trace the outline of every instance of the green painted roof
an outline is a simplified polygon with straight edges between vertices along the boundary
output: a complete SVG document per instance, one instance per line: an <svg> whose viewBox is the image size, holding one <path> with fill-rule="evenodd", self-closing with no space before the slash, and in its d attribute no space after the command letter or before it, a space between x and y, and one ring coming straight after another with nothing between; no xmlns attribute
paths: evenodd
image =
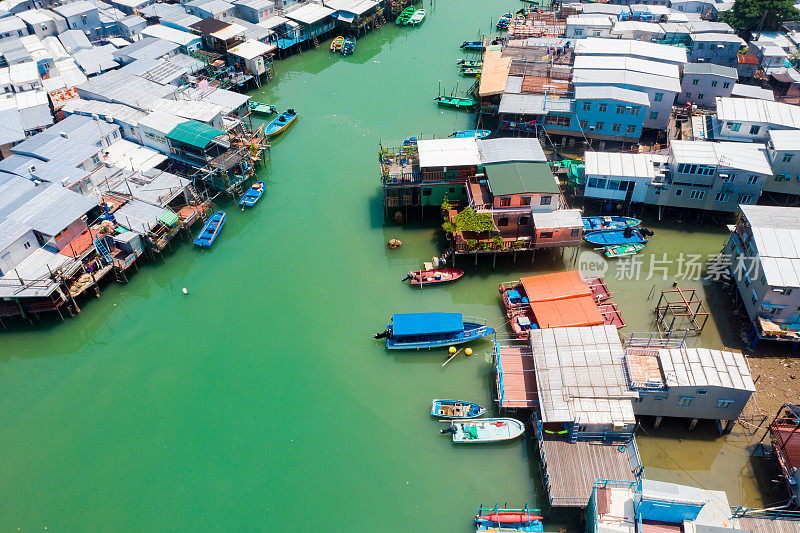
<svg viewBox="0 0 800 533"><path fill-rule="evenodd" d="M227 133L201 122L191 120L181 123L174 128L165 136L169 139L200 148L204 148L216 137Z"/></svg>
<svg viewBox="0 0 800 533"><path fill-rule="evenodd" d="M167 209L159 218L158 220L170 227L174 225L179 221L179 217L172 211Z"/></svg>
<svg viewBox="0 0 800 533"><path fill-rule="evenodd" d="M485 171L493 196L501 196L528 193L542 193L557 194L561 192L548 163L540 162L532 163L502 163L485 166Z"/></svg>

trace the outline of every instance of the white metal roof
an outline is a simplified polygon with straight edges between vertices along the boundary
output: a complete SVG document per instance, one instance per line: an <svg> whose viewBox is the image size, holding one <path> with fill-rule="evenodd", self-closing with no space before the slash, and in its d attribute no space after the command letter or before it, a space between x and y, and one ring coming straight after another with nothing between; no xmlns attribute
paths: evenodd
<svg viewBox="0 0 800 533"><path fill-rule="evenodd" d="M555 229L560 228L583 229L582 213L580 209L558 209L554 211L544 212L532 212L532 220L535 228L539 230L544 229Z"/></svg>
<svg viewBox="0 0 800 533"><path fill-rule="evenodd" d="M745 41L734 34L724 33L700 33L696 34L694 33L690 35L693 42L711 42L726 43L744 45Z"/></svg>
<svg viewBox="0 0 800 533"><path fill-rule="evenodd" d="M576 55L588 54L593 55L620 55L652 59L659 61L680 64L687 63L686 49L679 47L633 40L596 38L590 37L578 40L575 44L575 51Z"/></svg>
<svg viewBox="0 0 800 533"><path fill-rule="evenodd" d="M773 148L778 151L800 151L800 130L769 130L769 139Z"/></svg>
<svg viewBox="0 0 800 533"><path fill-rule="evenodd" d="M639 32L652 33L660 35L665 35L666 32L662 29L660 25L656 23L633 20L629 20L625 21L619 21L615 23L612 29L612 34L617 34L625 32Z"/></svg>
<svg viewBox="0 0 800 533"><path fill-rule="evenodd" d="M768 175L772 174L771 166L765 152L765 145L756 143L722 142L692 141L684 141L672 140L669 148L676 164L681 163L704 164Z"/></svg>
<svg viewBox="0 0 800 533"><path fill-rule="evenodd" d="M335 11L320 4L310 3L285 13L285 16L290 19L306 24L313 24L332 14Z"/></svg>
<svg viewBox="0 0 800 533"><path fill-rule="evenodd" d="M165 135L171 131L178 125L187 121L187 119L162 111L155 111L144 117L138 120L140 126L148 128Z"/></svg>
<svg viewBox="0 0 800 533"><path fill-rule="evenodd" d="M417 145L419 156L419 168L466 166L477 165L481 163L480 156L475 138L448 138L446 139L418 140Z"/></svg>
<svg viewBox="0 0 800 533"><path fill-rule="evenodd" d="M677 65L633 57L619 56L577 56L574 61L573 68L578 69L626 70L669 77L678 79L680 76L680 70Z"/></svg>
<svg viewBox="0 0 800 533"><path fill-rule="evenodd" d="M259 56L263 56L276 49L276 45L269 45L253 40L246 40L245 42L228 50L228 53L248 60L253 59Z"/></svg>
<svg viewBox="0 0 800 533"><path fill-rule="evenodd" d="M659 358L667 386L681 386L698 387L713 386L754 392L755 388L749 368L743 355L739 353L701 348L684 348L682 349L659 349Z"/></svg>
<svg viewBox="0 0 800 533"><path fill-rule="evenodd" d="M591 424L635 424L632 399L636 394L628 390L622 363L624 352L615 326L605 326L552 328L531 330L530 342L533 354L539 405L543 423L576 422Z"/></svg>
<svg viewBox="0 0 800 533"><path fill-rule="evenodd" d="M200 40L199 36L180 30L170 27L157 24L144 28L140 33L144 35L162 39L184 46L187 46Z"/></svg>
<svg viewBox="0 0 800 533"><path fill-rule="evenodd" d="M23 63L17 63L10 66L9 71L11 82L15 84L25 84L40 80L36 63L32 62L25 62Z"/></svg>
<svg viewBox="0 0 800 533"><path fill-rule="evenodd" d="M680 82L678 78L627 70L577 69L573 71L573 84L606 85L628 86L648 88L669 91L677 93L681 91Z"/></svg>
<svg viewBox="0 0 800 533"><path fill-rule="evenodd" d="M133 171L147 171L164 162L168 157L156 151L146 147L123 139L119 139L104 150L104 159L109 163L120 168Z"/></svg>
<svg viewBox="0 0 800 533"><path fill-rule="evenodd" d="M372 0L324 0L324 4L328 7L337 11L343 11L357 15L360 15L377 6L379 2Z"/></svg>
<svg viewBox="0 0 800 533"><path fill-rule="evenodd" d="M602 86L582 85L575 87L574 94L576 100L612 100L627 103L632 103L644 106L648 106L650 102L648 94L644 92L616 87Z"/></svg>
<svg viewBox="0 0 800 533"><path fill-rule="evenodd" d="M567 17L566 22L567 26L589 26L596 27L600 26L609 28L613 26L612 18L608 15L592 14L581 14L579 15L571 15Z"/></svg>
<svg viewBox="0 0 800 533"><path fill-rule="evenodd" d="M787 129L800 129L800 107L784 103L758 99L722 97L716 97L717 118L722 121L746 122L763 123L773 128L777 126Z"/></svg>
<svg viewBox="0 0 800 533"><path fill-rule="evenodd" d="M639 178L650 180L656 177L655 165L666 163L668 158L666 155L643 153L596 152L586 151L585 156L585 175L600 176L613 176Z"/></svg>
<svg viewBox="0 0 800 533"><path fill-rule="evenodd" d="M499 107L499 113L530 114L546 114L547 112L544 108L544 103L545 99L544 95L538 94L519 94L506 92L502 95Z"/></svg>
<svg viewBox="0 0 800 533"><path fill-rule="evenodd" d="M270 30L288 22L288 19L280 16L274 16L256 24L259 26Z"/></svg>
<svg viewBox="0 0 800 533"><path fill-rule="evenodd" d="M478 139L476 142L480 158L481 164L487 164L509 162L545 162L547 159L540 142L538 138L518 138L502 137L504 138L486 139Z"/></svg>
<svg viewBox="0 0 800 533"><path fill-rule="evenodd" d="M178 101L164 98L153 101L150 107L155 111L162 111L186 118L209 123L222 114L222 107L213 103L205 101L189 100L182 100Z"/></svg>

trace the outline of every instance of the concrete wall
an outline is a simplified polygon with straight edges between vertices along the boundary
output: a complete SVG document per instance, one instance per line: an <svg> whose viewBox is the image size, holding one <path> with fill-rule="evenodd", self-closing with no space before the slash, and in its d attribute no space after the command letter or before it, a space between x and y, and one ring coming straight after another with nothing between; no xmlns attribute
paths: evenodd
<svg viewBox="0 0 800 533"><path fill-rule="evenodd" d="M709 41L699 41L693 43L691 49L688 54L690 62L694 63L701 62L711 63L724 66L736 67L737 63L737 57L740 46L739 44L726 42L724 43L717 43Z"/></svg>
<svg viewBox="0 0 800 533"><path fill-rule="evenodd" d="M561 200L560 195L556 194L525 193L521 194L494 197L492 207L495 209L529 207L534 212L546 212L553 211L559 208ZM529 203L526 204L526 199Z"/></svg>
<svg viewBox="0 0 800 533"><path fill-rule="evenodd" d="M773 176L766 179L763 190L768 192L772 192L796 195L800 195L800 156L800 152L786 151L780 151L768 148L767 154L773 171ZM789 158L789 161L784 161L785 158Z"/></svg>
<svg viewBox="0 0 800 533"><path fill-rule="evenodd" d="M576 24L567 24L566 29L566 33L565 35L567 39L579 39L589 37L600 37L607 38L611 36L611 26L600 26L589 24L578 23Z"/></svg>
<svg viewBox="0 0 800 533"><path fill-rule="evenodd" d="M783 127L773 127L772 125L762 122L729 121L715 120L715 135L717 139L744 142L753 142L766 143L769 137L768 134L769 129L788 129Z"/></svg>
<svg viewBox="0 0 800 533"><path fill-rule="evenodd" d="M29 230L6 248L0 251L0 275L5 275L11 271L23 260L36 250L39 246L35 235L33 231Z"/></svg>
<svg viewBox="0 0 800 533"><path fill-rule="evenodd" d="M631 202L644 202L647 195L647 190L650 185L650 179L637 177L633 178L629 177L592 175L587 174L585 182L584 191L585 196L593 198L615 201L624 202L627 196L629 187L633 187Z"/></svg>
<svg viewBox="0 0 800 533"><path fill-rule="evenodd" d="M677 104L685 105L688 101L702 107L709 107L714 108L716 104L715 97L729 97L737 80L711 74L684 74L681 85L682 92L678 95Z"/></svg>
<svg viewBox="0 0 800 533"><path fill-rule="evenodd" d="M633 403L634 413L638 416L661 416L685 418L691 419L696 418L714 420L735 420L740 414L751 395L750 391L721 387L670 386L666 391L639 391L639 400ZM719 400L733 400L732 404L727 407L717 407ZM691 405L681 405L681 398L691 398Z"/></svg>
<svg viewBox="0 0 800 533"><path fill-rule="evenodd" d="M581 135L581 133L606 137L615 140L622 140L630 142L637 142L641 135L641 130L648 114L648 107L607 99L594 100L575 100L575 112L577 120L571 120L570 129ZM585 127L581 127L581 121L585 121ZM621 108L622 112L618 112Z"/></svg>
<svg viewBox="0 0 800 533"><path fill-rule="evenodd" d="M55 243L59 251L68 248L70 242L86 230L88 226L86 222L82 217L74 221L55 237Z"/></svg>

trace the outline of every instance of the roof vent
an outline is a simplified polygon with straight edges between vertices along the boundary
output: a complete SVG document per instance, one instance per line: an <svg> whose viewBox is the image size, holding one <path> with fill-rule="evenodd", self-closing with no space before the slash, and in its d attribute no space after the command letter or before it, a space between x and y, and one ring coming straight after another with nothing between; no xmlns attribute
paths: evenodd
<svg viewBox="0 0 800 533"><path fill-rule="evenodd" d="M59 131L59 135L63 138L67 139L68 137L68 136L67 132L62 132L64 131L60 132Z"/></svg>
<svg viewBox="0 0 800 533"><path fill-rule="evenodd" d="M28 167L28 171L30 172L34 172L36 170L36 166L35 165L31 165Z"/></svg>

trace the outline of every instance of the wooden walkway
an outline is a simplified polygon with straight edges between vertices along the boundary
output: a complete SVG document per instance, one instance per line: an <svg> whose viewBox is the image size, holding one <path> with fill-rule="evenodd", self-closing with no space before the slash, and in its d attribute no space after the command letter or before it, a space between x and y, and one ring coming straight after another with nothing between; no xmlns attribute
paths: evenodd
<svg viewBox="0 0 800 533"><path fill-rule="evenodd" d="M499 406L504 409L533 408L538 405L538 398L534 367L534 362L530 347L526 342L512 341L508 343L497 342L495 346L496 354L496 383Z"/></svg>
<svg viewBox="0 0 800 533"><path fill-rule="evenodd" d="M624 481L636 481L628 453L619 451L617 445L606 445L589 443L580 441L572 443L562 439L550 439L546 437L539 443L550 504L555 507L574 507L585 508L591 496L595 480L602 479Z"/></svg>
<svg viewBox="0 0 800 533"><path fill-rule="evenodd" d="M755 533L797 533L800 529L800 521L796 520L776 519L775 520L766 518L750 517L745 516L739 518L740 529L747 531L751 531Z"/></svg>

